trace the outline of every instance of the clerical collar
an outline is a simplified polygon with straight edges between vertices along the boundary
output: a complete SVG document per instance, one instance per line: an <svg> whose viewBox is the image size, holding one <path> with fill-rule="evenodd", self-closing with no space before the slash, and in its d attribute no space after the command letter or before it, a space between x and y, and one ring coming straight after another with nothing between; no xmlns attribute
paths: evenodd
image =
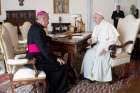
<svg viewBox="0 0 140 93"><path fill-rule="evenodd" d="M120 10L117 10L117 12L118 14Z"/></svg>
<svg viewBox="0 0 140 93"><path fill-rule="evenodd" d="M98 24L96 25L101 25L104 21L104 19Z"/></svg>
<svg viewBox="0 0 140 93"><path fill-rule="evenodd" d="M35 23L42 28L43 28L45 27L41 24L37 22Z"/></svg>

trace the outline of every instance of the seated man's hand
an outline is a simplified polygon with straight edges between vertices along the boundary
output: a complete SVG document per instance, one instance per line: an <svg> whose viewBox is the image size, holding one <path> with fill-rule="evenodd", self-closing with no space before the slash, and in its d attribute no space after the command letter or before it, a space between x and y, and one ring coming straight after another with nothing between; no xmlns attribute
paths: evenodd
<svg viewBox="0 0 140 93"><path fill-rule="evenodd" d="M89 44L92 44L92 38L91 38L87 40L88 45Z"/></svg>
<svg viewBox="0 0 140 93"><path fill-rule="evenodd" d="M29 59L28 64L35 64L35 60L37 59L34 58L30 60Z"/></svg>
<svg viewBox="0 0 140 93"><path fill-rule="evenodd" d="M105 55L107 51L108 50L102 49L101 53L100 51L100 56Z"/></svg>
<svg viewBox="0 0 140 93"><path fill-rule="evenodd" d="M67 63L63 60L64 59L59 58L57 58L57 62L61 63L59 64L62 65Z"/></svg>

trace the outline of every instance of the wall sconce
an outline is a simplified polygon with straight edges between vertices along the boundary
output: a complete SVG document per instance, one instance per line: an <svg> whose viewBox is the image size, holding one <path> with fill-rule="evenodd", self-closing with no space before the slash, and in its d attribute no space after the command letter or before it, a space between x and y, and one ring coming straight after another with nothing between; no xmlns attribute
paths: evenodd
<svg viewBox="0 0 140 93"><path fill-rule="evenodd" d="M24 4L24 0L18 0L20 6L23 6Z"/></svg>

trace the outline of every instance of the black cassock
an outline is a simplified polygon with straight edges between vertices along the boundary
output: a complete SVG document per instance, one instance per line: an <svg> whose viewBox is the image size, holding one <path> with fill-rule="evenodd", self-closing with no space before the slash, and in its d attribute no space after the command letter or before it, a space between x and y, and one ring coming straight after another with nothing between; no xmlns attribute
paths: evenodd
<svg viewBox="0 0 140 93"><path fill-rule="evenodd" d="M114 21L114 25L116 29L117 28L118 22L118 18L124 18L124 12L120 10L117 12L118 11L113 11L113 13L111 17Z"/></svg>
<svg viewBox="0 0 140 93"><path fill-rule="evenodd" d="M36 58L36 62L35 64L38 70L43 70L46 74L46 78L48 82L49 86L48 91L48 93L67 93L68 89L67 74L67 66L65 65L60 65L57 61L57 57L52 53L51 48L51 37L45 35L47 34L45 32L42 25L38 23L34 23L29 30L28 34L27 47L28 47L27 58L29 58L29 59L34 57Z"/></svg>

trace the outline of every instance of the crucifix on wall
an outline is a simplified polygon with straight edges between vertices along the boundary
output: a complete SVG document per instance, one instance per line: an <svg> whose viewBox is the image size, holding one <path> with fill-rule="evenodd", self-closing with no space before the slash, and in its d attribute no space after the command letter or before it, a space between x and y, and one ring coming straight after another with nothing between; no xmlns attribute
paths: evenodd
<svg viewBox="0 0 140 93"><path fill-rule="evenodd" d="M69 13L69 0L55 0L53 1L54 13L58 14L57 13L59 14L62 13Z"/></svg>
<svg viewBox="0 0 140 93"><path fill-rule="evenodd" d="M19 5L22 6L24 5L24 0L17 0L19 1Z"/></svg>

